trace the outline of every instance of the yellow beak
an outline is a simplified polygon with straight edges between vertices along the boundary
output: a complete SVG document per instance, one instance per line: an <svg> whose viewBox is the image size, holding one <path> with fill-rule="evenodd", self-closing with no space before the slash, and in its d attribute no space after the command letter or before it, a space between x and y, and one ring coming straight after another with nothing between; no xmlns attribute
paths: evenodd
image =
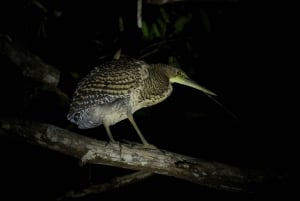
<svg viewBox="0 0 300 201"><path fill-rule="evenodd" d="M203 92L208 95L217 96L215 93L204 87L200 85L194 81L192 80L187 76L175 76L177 77L170 78L170 82L172 83L176 83L190 87L194 88Z"/></svg>

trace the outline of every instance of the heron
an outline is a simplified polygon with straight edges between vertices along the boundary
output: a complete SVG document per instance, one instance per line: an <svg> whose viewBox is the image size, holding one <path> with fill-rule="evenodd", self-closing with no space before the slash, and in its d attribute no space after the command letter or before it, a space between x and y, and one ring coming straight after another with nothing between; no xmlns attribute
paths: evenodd
<svg viewBox="0 0 300 201"><path fill-rule="evenodd" d="M197 89L209 96L216 96L216 94L208 89L200 85L188 77L186 73L182 70L173 66L164 64L149 64L144 61L125 56L106 62L101 65L96 67L80 81L74 93L67 119L78 126L81 129L85 129L94 128L103 124L111 142L116 142L109 127L125 119L129 120L137 133L142 142L146 146L150 146L150 143L146 140L134 119L133 115L136 111L146 107L150 107L163 101L171 95L173 89L172 84L176 83Z"/></svg>

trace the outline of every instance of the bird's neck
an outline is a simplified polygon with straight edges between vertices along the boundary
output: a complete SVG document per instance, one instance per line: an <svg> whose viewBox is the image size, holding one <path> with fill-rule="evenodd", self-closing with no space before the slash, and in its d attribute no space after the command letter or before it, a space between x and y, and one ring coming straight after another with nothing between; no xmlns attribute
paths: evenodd
<svg viewBox="0 0 300 201"><path fill-rule="evenodd" d="M156 76L151 76L149 77L157 78L159 77L160 79L158 80L164 80L168 79L169 81L170 77L169 68L164 64L153 64L151 69L149 73L151 73Z"/></svg>
<svg viewBox="0 0 300 201"><path fill-rule="evenodd" d="M142 93L145 99L151 99L155 98L160 99L159 97L162 96L166 96L170 94L170 90L172 90L172 88L169 79L166 75L164 71L165 70L164 67L158 65L154 65L150 68L148 69L149 75L148 79L145 80L143 84L144 87Z"/></svg>

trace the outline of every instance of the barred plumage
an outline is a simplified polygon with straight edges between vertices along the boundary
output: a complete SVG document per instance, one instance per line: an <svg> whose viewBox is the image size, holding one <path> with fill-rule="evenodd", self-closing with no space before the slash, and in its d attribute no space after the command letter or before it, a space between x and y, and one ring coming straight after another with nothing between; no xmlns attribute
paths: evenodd
<svg viewBox="0 0 300 201"><path fill-rule="evenodd" d="M111 141L115 141L108 127L124 119L128 118L134 127L142 141L145 145L149 145L134 121L132 114L139 109L153 105L165 100L172 93L172 87L171 83L175 82L189 86L200 90L209 95L215 95L214 93L197 84L188 78L188 77L182 70L166 65L160 64L150 65L142 61L126 57L122 57L118 60L112 60L94 68L79 84L73 96L73 100L71 104L70 111L67 117L70 121L76 124L82 129L95 127L103 124L105 127Z"/></svg>

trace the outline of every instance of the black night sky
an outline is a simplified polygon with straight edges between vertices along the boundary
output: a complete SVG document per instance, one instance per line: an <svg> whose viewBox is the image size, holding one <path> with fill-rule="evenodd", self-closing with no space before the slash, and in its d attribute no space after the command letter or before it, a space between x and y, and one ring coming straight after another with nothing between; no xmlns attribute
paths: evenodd
<svg viewBox="0 0 300 201"><path fill-rule="evenodd" d="M294 110L288 85L293 79L287 79L289 55L287 25L283 18L284 8L279 5L275 8L259 4L250 4L237 0L211 1L186 1L156 5L143 3L143 13L144 29L137 28L136 11L136 1L70 1L24 0L22 1L0 1L0 39L9 38L38 56L45 62L57 68L61 74L58 88L71 97L79 80L97 65L112 58L118 49L122 47L122 53L137 58L142 57L147 63L169 63L181 68L196 81L218 94L217 100L227 108L231 113L198 91L179 85L174 85L172 95L165 101L152 107L142 109L134 114L135 119L147 140L159 147L170 151L212 161L220 162L244 168L287 174L290 170L292 158L290 140L293 125L291 114ZM91 183L97 184L119 175L130 173L131 171L108 166L85 165L81 167L78 160L22 141L5 135L0 135L0 150L2 154L0 173L0 200L26 199L54 200L68 190L85 186ZM40 88L38 82L22 75L21 70L6 56L5 52L0 51L0 87L1 92L0 119L19 118L52 124L99 140L108 140L103 126L87 130L80 130L65 119L70 107L66 104L61 104L55 95ZM287 181L275 183L258 188L253 194L226 192L211 189L170 177L157 175L147 180L105 193L76 200L92 200L120 198L141 200L143 196L154 199L165 197L172 199L182 197L203 200L221 199L242 200L256 200L274 198L288 200L289 195ZM140 141L127 119L111 127L115 138L121 140Z"/></svg>

